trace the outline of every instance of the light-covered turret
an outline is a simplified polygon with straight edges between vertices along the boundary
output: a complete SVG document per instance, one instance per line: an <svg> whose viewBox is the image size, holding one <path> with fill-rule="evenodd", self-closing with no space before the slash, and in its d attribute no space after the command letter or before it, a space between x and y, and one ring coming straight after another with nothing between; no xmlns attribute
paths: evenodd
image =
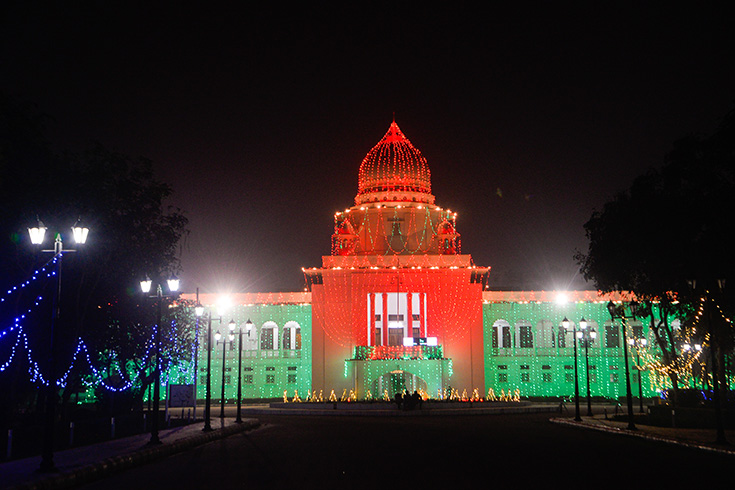
<svg viewBox="0 0 735 490"><path fill-rule="evenodd" d="M393 120L385 136L367 154L360 165L357 194L355 198L355 206L335 214L335 228L332 240L332 256L374 256L378 257L395 256L412 256L417 258L413 265L436 265L435 261L427 262L425 256L450 255L456 256L460 254L460 236L456 230L456 213L437 206L431 191L430 171L426 160L419 150L413 146ZM396 265L394 261L381 260L381 264L371 260L371 265ZM450 265L462 265L453 260ZM403 259L400 265L408 265Z"/></svg>

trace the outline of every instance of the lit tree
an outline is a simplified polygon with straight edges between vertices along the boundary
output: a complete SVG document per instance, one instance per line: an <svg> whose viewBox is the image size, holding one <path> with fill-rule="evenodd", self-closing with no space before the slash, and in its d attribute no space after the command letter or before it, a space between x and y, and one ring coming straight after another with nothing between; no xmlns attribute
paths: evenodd
<svg viewBox="0 0 735 490"><path fill-rule="evenodd" d="M700 291L692 291L693 281L712 292L719 279L733 277L734 262L730 247L731 236L735 236L735 224L730 213L735 207L735 113L730 112L718 129L709 137L690 136L677 141L660 170L652 170L637 178L629 189L616 195L584 225L589 242L587 254L577 253L576 257L585 278L592 281L602 292L629 291L648 305L641 310L649 319L665 364L673 365L677 358L679 333L667 322L672 314L690 318L698 303ZM720 360L732 349L732 328L710 331L711 343L718 349ZM726 311L732 311L732 291L726 289L719 293L721 307ZM669 370L672 386L677 389L677 370ZM719 362L721 370L725 362Z"/></svg>
<svg viewBox="0 0 735 490"><path fill-rule="evenodd" d="M0 286L10 286L24 280L42 259L27 241L26 228L41 217L47 225L53 223L61 232L81 217L91 231L89 240L84 249L65 260L61 323L57 329L56 357L65 361L71 357L79 337L83 338L93 353L102 352L102 360L124 365L134 364L145 356L146 341L150 336L152 317L142 310L143 298L138 288L139 281L146 275L165 277L180 270L178 256L181 239L187 232L187 219L180 210L167 207L165 201L173 192L168 185L153 178L152 162L143 158L132 158L97 145L80 155L55 153L44 137L43 122L48 120L29 107L3 96L0 100L0 124L3 130L0 140L0 240ZM43 342L37 340L47 334L50 313L40 312L33 319L33 328L28 330L31 341L40 346L37 356L43 358ZM23 303L29 300L30 292L21 292L15 302L0 309L0 318L11 318L21 311ZM80 381L79 370L69 377L65 396L75 390Z"/></svg>

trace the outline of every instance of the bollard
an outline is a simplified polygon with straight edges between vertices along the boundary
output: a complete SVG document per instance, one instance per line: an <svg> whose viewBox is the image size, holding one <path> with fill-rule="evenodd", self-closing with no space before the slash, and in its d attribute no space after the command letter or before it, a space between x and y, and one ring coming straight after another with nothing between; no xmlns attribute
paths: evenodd
<svg viewBox="0 0 735 490"><path fill-rule="evenodd" d="M74 442L74 432L75 424L74 422L70 422L69 425L69 446L73 446Z"/></svg>
<svg viewBox="0 0 735 490"><path fill-rule="evenodd" d="M113 439L115 438L115 418L113 417L111 417L111 423L110 438Z"/></svg>
<svg viewBox="0 0 735 490"><path fill-rule="evenodd" d="M7 441L6 454L6 459L10 461L12 454L12 436L13 432L12 429L8 429Z"/></svg>

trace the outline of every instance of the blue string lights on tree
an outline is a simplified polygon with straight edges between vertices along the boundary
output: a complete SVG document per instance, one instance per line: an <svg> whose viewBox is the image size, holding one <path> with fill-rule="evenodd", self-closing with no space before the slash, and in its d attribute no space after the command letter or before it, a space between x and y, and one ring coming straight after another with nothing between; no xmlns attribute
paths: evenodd
<svg viewBox="0 0 735 490"><path fill-rule="evenodd" d="M15 317L12 325L0 330L0 374L6 371L18 357L19 349L25 350L30 382L43 386L48 386L51 381L45 376L36 360L23 324L41 305L43 301L43 296L36 296L31 306L22 314ZM61 388L65 387L72 371L77 365L80 355L85 359L89 372L85 373L90 380L82 380L86 386L99 386L110 392L122 392L142 384L140 377L134 374L119 386L114 386L109 383L106 377L95 365L89 348L82 338L77 338L76 347L68 367L54 382L57 387ZM56 277L56 271L54 267L58 261L60 255L56 255L42 266L31 274L30 278L19 284L8 289L0 299L0 305L9 303L12 296L25 290L35 282L41 279L50 279ZM146 347L142 363L147 364L154 349L154 333L146 341ZM171 331L174 339L169 339L169 344L176 348L180 340ZM118 364L117 369L122 380L126 377L121 372L125 367Z"/></svg>

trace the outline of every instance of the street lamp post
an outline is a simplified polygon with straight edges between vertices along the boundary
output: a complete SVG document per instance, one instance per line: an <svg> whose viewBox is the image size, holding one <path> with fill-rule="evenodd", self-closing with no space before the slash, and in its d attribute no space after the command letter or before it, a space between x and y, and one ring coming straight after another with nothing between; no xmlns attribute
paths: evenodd
<svg viewBox="0 0 735 490"><path fill-rule="evenodd" d="M593 415L591 407L591 394L590 385L589 368L588 351L590 343L596 339L597 332L592 327L588 328L588 323L583 317L580 321L580 338L584 340L585 353L586 373L587 403L587 416L591 416Z"/></svg>
<svg viewBox="0 0 735 490"><path fill-rule="evenodd" d="M636 352L636 369L638 370L639 392L639 413L644 413L643 397L642 386L642 372L643 370L641 366L640 355L640 349L645 347L647 344L647 340L644 338L636 339L632 338L628 341L631 348L635 346Z"/></svg>
<svg viewBox="0 0 735 490"><path fill-rule="evenodd" d="M234 332L235 324L234 320L231 320L228 325L229 333L226 339L223 336L218 330L215 337L217 343L222 345L223 355L222 372L221 395L221 403L220 418L225 419L225 378L226 358L227 344L231 345L234 340Z"/></svg>
<svg viewBox="0 0 735 490"><path fill-rule="evenodd" d="M211 365L212 343L212 316L211 311L207 313L207 357L206 380L205 405L204 422L203 432L209 432L213 430L211 426ZM197 302L195 309L196 316L200 318L204 315L204 306ZM221 322L222 320L221 314L217 320Z"/></svg>
<svg viewBox="0 0 735 490"><path fill-rule="evenodd" d="M238 327L238 377L237 400L237 404L236 423L242 423L241 412L242 388L242 336L243 334L242 327ZM249 338L253 324L249 318L245 325Z"/></svg>
<svg viewBox="0 0 735 490"><path fill-rule="evenodd" d="M633 406L629 370L628 350L627 333L626 325L627 323L625 315L624 305L617 306L611 301L606 305L611 316L613 327L616 316L621 319L623 338L624 359L625 365L626 392L628 415L628 430L636 430L634 419ZM629 306L631 310L632 318L635 318L635 305L632 301Z"/></svg>
<svg viewBox="0 0 735 490"><path fill-rule="evenodd" d="M151 298L156 298L157 302L157 320L155 334L155 352L154 383L153 406L153 414L151 426L151 437L148 444L151 445L163 444L159 437L159 414L160 392L161 360L161 347L160 349L161 339L162 307L163 299L172 296L167 296L163 294L162 286L159 282L156 286L156 294ZM169 292L176 293L179 288L179 280L173 275L167 281ZM146 295L150 292L152 285L152 280L146 277L146 279L140 282L141 291Z"/></svg>
<svg viewBox="0 0 735 490"><path fill-rule="evenodd" d="M198 308L200 308L199 297L199 287L196 290L196 303L195 310L196 321L194 333L194 365L193 369L194 373L193 380L194 401L193 412L193 419L196 423L197 405L197 400L198 370L199 342L200 316Z"/></svg>
<svg viewBox="0 0 735 490"><path fill-rule="evenodd" d="M53 253L57 266L57 282L56 295L49 337L49 352L48 356L49 374L46 389L46 408L42 452L42 458L39 471L44 472L57 471L53 459L55 410L58 386L56 376L54 344L55 340L55 329L59 322L61 314L60 304L61 300L62 270L62 258L64 252L76 252L72 249L64 249L61 233L57 233L55 239L53 250L43 250L43 252ZM37 226L28 228L30 238L32 245L42 245L47 229L39 219ZM77 221L71 229L75 242L80 245L85 243L90 229L81 224L81 219Z"/></svg>
<svg viewBox="0 0 735 490"><path fill-rule="evenodd" d="M571 326L573 333L574 355L574 371L575 393L575 421L581 421L579 401L579 388L577 366L578 362L577 357L577 336L576 325L571 323L565 316L562 322L563 328L567 331Z"/></svg>

